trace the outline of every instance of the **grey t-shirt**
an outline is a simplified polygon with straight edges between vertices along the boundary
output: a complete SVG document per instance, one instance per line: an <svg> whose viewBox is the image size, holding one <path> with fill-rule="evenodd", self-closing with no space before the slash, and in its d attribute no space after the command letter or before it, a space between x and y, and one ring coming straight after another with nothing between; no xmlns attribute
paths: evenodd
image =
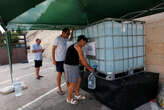
<svg viewBox="0 0 164 110"><path fill-rule="evenodd" d="M64 61L65 59L66 52L67 46L67 41L69 40L60 36L58 36L55 40L53 45L56 46L57 46L55 52L55 60L58 61Z"/></svg>

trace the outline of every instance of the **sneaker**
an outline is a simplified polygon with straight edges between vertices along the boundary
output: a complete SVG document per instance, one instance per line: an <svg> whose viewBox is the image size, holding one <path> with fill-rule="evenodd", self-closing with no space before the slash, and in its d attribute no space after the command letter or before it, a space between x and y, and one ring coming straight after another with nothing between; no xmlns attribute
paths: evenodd
<svg viewBox="0 0 164 110"><path fill-rule="evenodd" d="M78 104L78 101L74 99L70 99L72 100L70 102L67 98L66 102L70 104L74 104L72 105Z"/></svg>
<svg viewBox="0 0 164 110"><path fill-rule="evenodd" d="M40 75L39 75L40 78L45 77Z"/></svg>
<svg viewBox="0 0 164 110"><path fill-rule="evenodd" d="M38 77L35 78L39 80L40 80L40 79L39 75Z"/></svg>
<svg viewBox="0 0 164 110"><path fill-rule="evenodd" d="M64 95L66 93L63 91L58 91L56 92L60 95Z"/></svg>
<svg viewBox="0 0 164 110"><path fill-rule="evenodd" d="M75 96L75 99L79 100L83 100L86 99L86 96L81 95L77 96L75 94L74 98Z"/></svg>

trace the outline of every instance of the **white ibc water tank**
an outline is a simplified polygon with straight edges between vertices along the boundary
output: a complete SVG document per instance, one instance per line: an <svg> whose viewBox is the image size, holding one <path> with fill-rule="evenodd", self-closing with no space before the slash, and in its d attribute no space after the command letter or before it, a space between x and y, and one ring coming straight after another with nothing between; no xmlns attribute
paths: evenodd
<svg viewBox="0 0 164 110"><path fill-rule="evenodd" d="M89 64L93 65L92 64L92 62L96 61L98 65L98 70L105 73L110 72L117 72L115 73L125 72L130 70L144 67L145 44L144 43L144 23L142 22L136 22L131 21L127 23L122 22L118 22L114 20L110 20L102 22L92 25L80 30L76 30L76 35L74 35L74 39L78 40L77 39L77 38L80 34L80 32L84 34L87 37L92 41L96 42L96 57L93 58L91 57L88 58Z"/></svg>

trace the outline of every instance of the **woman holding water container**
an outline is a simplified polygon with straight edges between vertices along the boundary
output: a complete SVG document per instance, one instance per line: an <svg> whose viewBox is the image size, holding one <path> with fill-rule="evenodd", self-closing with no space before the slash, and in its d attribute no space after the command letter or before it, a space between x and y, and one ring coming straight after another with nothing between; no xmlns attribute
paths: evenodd
<svg viewBox="0 0 164 110"><path fill-rule="evenodd" d="M84 35L80 35L78 38L77 42L69 47L66 54L64 68L66 75L66 80L69 84L68 89L67 103L73 104L77 104L79 102L76 100L86 99L86 97L82 95L79 94L79 92L81 80L79 68L79 62L81 62L81 64L85 66L90 72L92 72L92 68L90 66L87 62L84 56L82 49L84 47L88 40ZM76 99L72 98L72 94L75 89L75 98Z"/></svg>

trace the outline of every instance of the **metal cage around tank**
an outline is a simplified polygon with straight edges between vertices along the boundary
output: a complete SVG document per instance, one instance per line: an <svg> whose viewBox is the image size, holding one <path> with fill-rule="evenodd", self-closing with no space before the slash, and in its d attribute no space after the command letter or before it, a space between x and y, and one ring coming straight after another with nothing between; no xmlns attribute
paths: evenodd
<svg viewBox="0 0 164 110"><path fill-rule="evenodd" d="M136 69L144 68L145 45L144 35L144 22L140 21L131 21L115 19L105 19L100 21L87 26L87 27L81 29L75 30L74 35L74 42L76 42L78 36L82 34L89 38L89 42L95 42L96 44L96 56L86 56L88 61L90 65L98 64L98 66L97 70L101 72L106 74L110 73L115 74L130 71L132 71Z"/></svg>

